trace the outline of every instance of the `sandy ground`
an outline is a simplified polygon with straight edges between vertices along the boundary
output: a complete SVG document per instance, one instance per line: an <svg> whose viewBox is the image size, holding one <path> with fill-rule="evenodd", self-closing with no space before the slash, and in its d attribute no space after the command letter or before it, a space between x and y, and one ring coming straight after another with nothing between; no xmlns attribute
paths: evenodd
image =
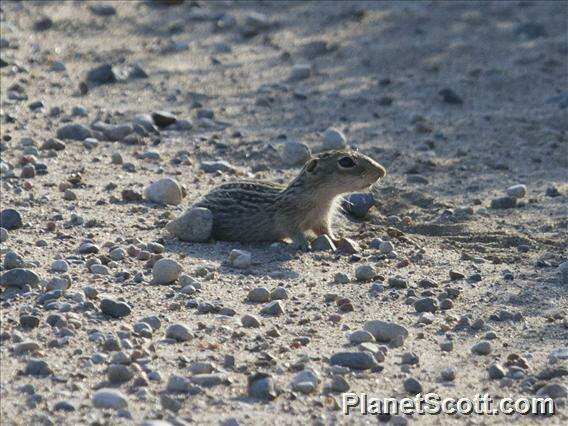
<svg viewBox="0 0 568 426"><path fill-rule="evenodd" d="M144 420L161 419L169 424L374 424L378 422L444 424L567 424L566 402L568 327L568 272L566 268L568 212L568 7L566 2L277 2L185 1L182 5L156 6L146 2L3 2L1 7L2 209L17 209L24 225L11 229L2 245L3 273L14 267L8 257L38 275L41 282L21 290L5 285L2 293L1 356L1 424L141 424ZM341 215L335 222L339 234L360 243L360 253L296 252L288 248L221 242L183 243L168 235L163 226L216 184L245 176L285 183L296 175L300 167L289 167L281 154L285 142L300 141L316 152L322 148L324 131L332 126L344 132L349 144L379 161L389 171L376 194L376 205L363 220ZM353 392L401 398L413 393L403 385L409 377L418 380L423 391L457 398L486 393L495 398L533 397L546 386L557 391L555 416L344 416L337 378L342 377ZM131 123L136 115L167 110L186 123L128 140L63 140L64 150L42 149L66 124ZM391 321L408 329L403 345L376 343L361 349L347 337L371 320ZM179 206L122 199L125 188L141 193L148 184L164 177L174 177L187 194ZM152 264L161 256L173 259L202 286L194 294L183 293L181 279L170 285L152 285ZM378 366L360 372L331 365L330 357L337 352L378 348ZM259 314L265 304L246 301L252 287L285 288L284 313L274 317ZM268 373L275 388L272 400L251 395L246 383L258 372ZM526 184L527 193L514 208L494 209L490 204L514 184ZM54 305L45 302L46 283L67 273L71 284ZM93 395L101 388L115 388L126 403L116 408L99 408ZM115 320L99 310L103 297L128 303L131 312ZM119 81L100 84L87 80L88 70L111 63ZM307 394L291 384L297 372L310 368L318 377ZM253 265L242 271L227 261L232 248L250 251ZM165 338L169 324L184 323L193 338L176 344ZM416 312L415 301L426 297L444 307L427 316ZM158 317L161 326L145 335L132 327L148 315ZM235 169L207 174L201 165L210 160L227 160ZM369 283L356 280L355 269L370 264L377 274ZM187 378L183 392L173 392L168 383L172 375ZM88 238L100 249L96 254L78 254L79 245ZM126 381L111 381L108 370L122 362ZM372 240L391 240L396 254L383 254ZM312 66L308 78L290 79L299 63ZM44 361L49 374L30 375L30 362ZM107 266L108 276L90 272L94 257ZM259 328L244 327L240 320L248 313L260 320ZM470 349L481 341L489 341L490 354L478 355ZM67 259L68 273L51 271L55 259ZM137 63L148 78L122 75ZM124 259L110 260L110 250L131 248ZM488 367L499 364L505 377L490 379ZM336 300L349 298L353 311L343 313ZM455 103L439 94L447 88L460 99ZM205 384L192 378L201 371L212 375ZM348 274L349 283L335 283L337 272ZM396 276L407 288L391 285Z"/></svg>

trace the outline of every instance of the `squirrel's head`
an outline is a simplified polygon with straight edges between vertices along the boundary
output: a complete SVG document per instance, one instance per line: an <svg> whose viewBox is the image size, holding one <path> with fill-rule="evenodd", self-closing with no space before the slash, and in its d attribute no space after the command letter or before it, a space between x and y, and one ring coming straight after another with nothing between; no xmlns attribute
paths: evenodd
<svg viewBox="0 0 568 426"><path fill-rule="evenodd" d="M360 191L368 188L386 175L385 168L372 159L358 152L350 150L335 150L323 152L314 156L307 161L302 171L306 179L327 192L336 195L351 192Z"/></svg>

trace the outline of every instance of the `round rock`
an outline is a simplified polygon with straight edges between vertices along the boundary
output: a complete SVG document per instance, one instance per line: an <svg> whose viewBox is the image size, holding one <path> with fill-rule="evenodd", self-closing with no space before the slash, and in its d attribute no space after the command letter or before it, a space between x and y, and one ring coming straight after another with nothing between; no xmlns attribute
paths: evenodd
<svg viewBox="0 0 568 426"><path fill-rule="evenodd" d="M157 261L154 265L152 270L153 278L152 283L161 285L164 284L169 284L177 280L182 270L181 264L172 259L162 258Z"/></svg>
<svg viewBox="0 0 568 426"><path fill-rule="evenodd" d="M146 188L144 193L146 198L151 201L160 204L177 205L181 203L183 193L181 187L177 181L171 178L163 178L151 184Z"/></svg>
<svg viewBox="0 0 568 426"><path fill-rule="evenodd" d="M0 212L0 226L7 230L11 230L19 228L23 225L21 214L17 210L9 208L10 209L5 209Z"/></svg>
<svg viewBox="0 0 568 426"><path fill-rule="evenodd" d="M295 166L302 165L308 161L311 155L311 151L309 147L302 143L294 141L290 141L285 143L283 148L282 155L282 159L287 165L291 166Z"/></svg>
<svg viewBox="0 0 568 426"><path fill-rule="evenodd" d="M506 194L510 197L519 198L523 198L525 197L527 193L527 189L526 185L522 184L518 184L508 187L506 190Z"/></svg>
<svg viewBox="0 0 568 426"><path fill-rule="evenodd" d="M270 301L271 299L271 295L268 289L264 287L258 287L249 291L247 298L248 301L254 303L265 303Z"/></svg>
<svg viewBox="0 0 568 426"><path fill-rule="evenodd" d="M209 209L203 208L191 208L181 216L174 220L169 222L166 226L167 231L174 236L183 241L192 242L206 242L210 238L213 225L213 214Z"/></svg>
<svg viewBox="0 0 568 426"><path fill-rule="evenodd" d="M121 318L130 315L131 311L130 307L127 303L118 301L108 298L104 298L101 300L100 307L101 311L106 315L110 316L114 318Z"/></svg>
<svg viewBox="0 0 568 426"><path fill-rule="evenodd" d="M166 337L173 339L179 342L189 341L192 337L192 336L189 330L185 325L181 324L173 324L168 326L166 330Z"/></svg>
<svg viewBox="0 0 568 426"><path fill-rule="evenodd" d="M403 341L407 338L409 334L408 330L404 327L394 323L378 320L373 320L365 323L363 328L374 336L377 341L382 342Z"/></svg>
<svg viewBox="0 0 568 426"><path fill-rule="evenodd" d="M372 353L368 352L339 352L332 355L330 359L330 365L337 365L357 370L366 370L377 366L378 365L376 360Z"/></svg>
<svg viewBox="0 0 568 426"><path fill-rule="evenodd" d="M124 408L128 405L126 397L119 391L115 389L103 388L98 390L93 394L92 401L93 405L97 408L110 409L119 409Z"/></svg>
<svg viewBox="0 0 568 426"><path fill-rule="evenodd" d="M324 132L323 139L323 150L338 150L345 149L347 142L345 135L339 130L335 128L329 128Z"/></svg>
<svg viewBox="0 0 568 426"><path fill-rule="evenodd" d="M35 287L39 282L39 276L34 272L30 270L21 268L17 268L4 272L0 277L0 287L16 287L22 289L26 286Z"/></svg>
<svg viewBox="0 0 568 426"><path fill-rule="evenodd" d="M472 346L471 348L471 352L475 354L482 355L487 355L491 353L491 343L488 341L480 341Z"/></svg>
<svg viewBox="0 0 568 426"><path fill-rule="evenodd" d="M376 272L374 268L370 265L362 265L357 267L355 273L357 281L363 282L367 282L372 280L376 276Z"/></svg>

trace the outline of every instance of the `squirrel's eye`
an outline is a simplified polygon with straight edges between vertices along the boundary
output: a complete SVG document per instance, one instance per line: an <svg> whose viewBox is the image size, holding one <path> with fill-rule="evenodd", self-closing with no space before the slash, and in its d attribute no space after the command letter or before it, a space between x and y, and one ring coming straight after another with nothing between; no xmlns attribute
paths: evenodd
<svg viewBox="0 0 568 426"><path fill-rule="evenodd" d="M355 166L355 162L349 157L342 157L338 162L341 167L346 168L351 168Z"/></svg>

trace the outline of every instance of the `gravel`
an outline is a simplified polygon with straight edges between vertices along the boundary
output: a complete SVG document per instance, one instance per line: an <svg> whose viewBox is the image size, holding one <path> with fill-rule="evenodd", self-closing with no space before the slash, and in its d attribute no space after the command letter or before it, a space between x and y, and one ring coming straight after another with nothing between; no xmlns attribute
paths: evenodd
<svg viewBox="0 0 568 426"><path fill-rule="evenodd" d="M567 92L561 89L568 58L562 32L566 8L559 2L491 3L491 14L470 3L438 3L434 14L426 4L400 5L392 2L320 3L242 4L169 0L165 2L51 2L47 8L24 2L3 2L0 44L3 95L1 115L0 301L3 318L0 334L0 361L3 416L27 424L164 424L347 423L341 412L342 391L406 397L420 389L459 397L482 393L519 397L552 394L560 411L565 402L568 352L561 338L566 328L568 270L565 243ZM298 251L289 240L251 243L217 240L212 211L188 212L211 188L241 180L260 180L286 185L310 160L311 152L344 147L359 151L386 165L388 174L377 183L341 194L332 220L334 240L306 232L312 250ZM312 177L339 191L355 170L317 164ZM145 197L146 188L163 179L175 180L172 205L163 190L157 203ZM154 284L161 259L174 260L182 270L167 285ZM109 408L96 407L91 398L103 388L120 394ZM408 415L382 415L353 421L411 424ZM490 353L480 356L471 349L482 341L490 341ZM5 209L17 211L16 227L7 229ZM323 200L310 193L292 211ZM533 416L515 416L518 425L532 424ZM445 424L454 420L442 417L420 419ZM264 289L258 300L248 294L259 286ZM287 226L277 212L274 224ZM177 391L169 378L180 377ZM370 266L367 276L356 270Z"/></svg>

